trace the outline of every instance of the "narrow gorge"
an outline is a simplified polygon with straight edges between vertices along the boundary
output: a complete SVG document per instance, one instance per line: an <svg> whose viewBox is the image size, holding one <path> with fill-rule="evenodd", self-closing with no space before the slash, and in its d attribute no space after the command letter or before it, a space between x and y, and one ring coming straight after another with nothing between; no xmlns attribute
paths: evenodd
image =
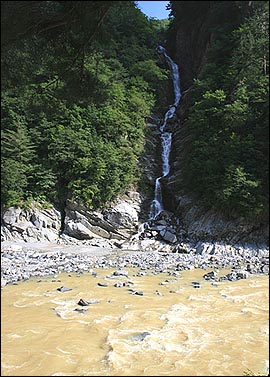
<svg viewBox="0 0 270 377"><path fill-rule="evenodd" d="M139 5L149 5L155 10L165 2L105 1L1 1L2 50L1 63L2 92L1 107L1 283L2 358L1 376L66 376L199 376L230 375L269 376L269 164L269 86L269 4L265 1L168 1L169 18L161 19L146 16Z"/></svg>
<svg viewBox="0 0 270 377"><path fill-rule="evenodd" d="M172 18L166 31L160 26L159 35L154 21L148 20L132 5L114 4L102 4L96 10L89 1L88 11L99 24L98 12L106 14L101 30L106 36L113 29L111 45L105 48L94 32L96 46L89 45L86 55L81 56L82 65L73 71L58 73L62 66L61 58L54 64L50 61L42 69L51 69L51 74L39 74L38 62L33 61L32 85L22 76L18 82L22 88L18 106L13 102L12 85L8 79L4 82L3 119L3 190L1 210L1 239L5 241L93 242L128 243L137 239L164 242L164 247L173 247L189 240L193 242L268 243L267 198L267 179L264 168L265 150L264 126L252 127L256 120L264 117L264 101L252 92L249 103L243 93L254 86L255 80L236 91L248 79L236 76L243 71L236 54L243 54L241 47L249 34L240 30L236 39L234 33L245 21L252 34L258 11L255 4L228 2L223 3L209 2L194 4L171 2ZM127 27L127 36L123 38L121 28L127 22L126 11L135 22L141 22L145 29L127 52L124 48L134 32ZM12 45L12 38L6 32L5 77L13 77L9 68L9 54L20 54L20 47ZM75 53L76 45L73 40L75 31L71 30L69 37L73 51L65 50L67 68L73 55L78 58L82 52ZM57 39L50 46L54 54L58 53L58 37L49 35L44 38ZM87 28L90 36L93 30L82 22L80 31L83 36ZM232 82L225 80L227 66L231 69L227 77L233 77ZM63 3L63 9L53 9L61 14L69 4ZM260 21L263 25L266 12L262 10ZM24 46L26 56L31 56L31 50ZM155 32L147 30L152 21ZM12 142L16 146L14 155L11 154ZM158 100L154 109L153 92ZM23 71L14 69L18 78ZM45 203L44 209L39 203L39 198ZM258 51L251 58L256 62ZM39 12L47 14L41 5ZM265 93L263 86L257 93ZM232 91L225 94L223 87ZM26 17L25 24L33 22Z"/></svg>

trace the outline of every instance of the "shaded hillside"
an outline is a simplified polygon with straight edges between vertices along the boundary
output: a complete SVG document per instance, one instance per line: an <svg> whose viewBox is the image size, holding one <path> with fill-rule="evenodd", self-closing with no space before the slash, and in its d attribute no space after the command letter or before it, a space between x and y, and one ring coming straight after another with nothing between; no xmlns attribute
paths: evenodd
<svg viewBox="0 0 270 377"><path fill-rule="evenodd" d="M32 199L51 202L63 208L67 199L80 201L92 208L104 206L117 195L123 193L131 184L135 185L141 177L137 162L144 147L145 120L150 114L160 96L162 84L167 78L167 71L156 64L155 48L162 25L157 20L150 20L135 6L133 1L48 1L44 2L22 1L3 1L1 17L2 33L2 93L1 134L2 146L1 203L5 205L27 205Z"/></svg>
<svg viewBox="0 0 270 377"><path fill-rule="evenodd" d="M230 219L247 219L261 225L268 221L269 165L269 93L268 89L269 71L269 43L268 24L269 10L267 2L229 1L172 1L171 6L173 17L168 38L168 49L179 66L183 96L178 110L179 122L175 127L171 157L171 172L166 182L168 205L178 209L178 215L184 214L181 199L187 194L196 205L201 205L205 210L214 210Z"/></svg>

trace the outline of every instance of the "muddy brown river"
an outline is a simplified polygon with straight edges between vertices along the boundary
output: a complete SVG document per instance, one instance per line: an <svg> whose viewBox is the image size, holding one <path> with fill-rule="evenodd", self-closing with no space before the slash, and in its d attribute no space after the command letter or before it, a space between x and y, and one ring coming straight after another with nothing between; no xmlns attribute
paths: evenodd
<svg viewBox="0 0 270 377"><path fill-rule="evenodd" d="M97 276L87 273L82 275L70 274L61 274L56 277L37 278L4 287L1 294L2 364L2 376L231 376L242 376L250 370L261 375L268 375L269 345L269 277L265 275L252 275L247 279L214 283L204 280L203 276L208 270L194 270L181 272L179 276L171 276L166 273L154 274L148 270L146 276L136 276L139 269L126 269L130 276L112 276L114 269L93 269ZM89 306L81 306L77 304L81 298L85 300L93 299ZM62 286L70 287L70 291L60 292L56 289ZM121 287L114 287L117 282L126 283ZM200 287L196 289L192 282L200 282ZM108 286L98 286L99 281Z"/></svg>

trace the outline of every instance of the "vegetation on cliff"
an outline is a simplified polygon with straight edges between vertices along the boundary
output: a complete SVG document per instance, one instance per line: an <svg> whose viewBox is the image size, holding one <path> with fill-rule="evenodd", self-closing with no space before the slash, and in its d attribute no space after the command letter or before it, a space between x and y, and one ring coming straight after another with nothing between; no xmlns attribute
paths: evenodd
<svg viewBox="0 0 270 377"><path fill-rule="evenodd" d="M193 101L188 111L186 124L189 136L189 142L183 166L183 173L185 189L206 206L215 208L231 217L268 218L269 182L269 3L265 1L251 2L246 1L184 2L180 1L172 3L172 10L175 17L172 25L176 29L191 17L194 23L201 13L210 19L203 21L212 26L209 31L210 47L207 53L206 63L199 75L194 81Z"/></svg>
<svg viewBox="0 0 270 377"><path fill-rule="evenodd" d="M159 21L149 19L136 8L133 1L38 1L2 1L2 76L1 169L1 203L7 205L16 205L30 199L45 200L63 206L66 198L74 198L94 208L102 206L124 190L139 177L137 161L143 149L144 141L145 119L149 115L159 96L162 82L167 79L167 70L157 67L155 50L159 34L164 29Z"/></svg>
<svg viewBox="0 0 270 377"><path fill-rule="evenodd" d="M1 204L16 205L30 199L45 200L63 206L67 198L79 200L93 208L103 206L139 179L138 160L143 150L145 138L145 120L163 98L169 71L157 64L155 48L164 38L164 31L168 23L145 17L132 1L2 1L2 42L1 185ZM189 143L181 169L185 191L207 206L217 209L231 217L266 218L268 213L269 165L268 161L269 119L269 10L267 1L211 1L171 1L172 17L166 38L169 45L176 50L179 46L172 46L172 35L184 24L192 30L202 18L210 17L208 30L209 46L206 62L198 76L187 66L193 79L193 101L188 109L186 126L189 134Z"/></svg>

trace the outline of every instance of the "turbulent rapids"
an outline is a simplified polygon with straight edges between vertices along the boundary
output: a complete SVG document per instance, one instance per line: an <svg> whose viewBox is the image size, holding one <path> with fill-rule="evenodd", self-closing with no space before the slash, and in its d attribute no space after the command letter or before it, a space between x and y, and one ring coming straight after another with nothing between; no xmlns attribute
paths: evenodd
<svg viewBox="0 0 270 377"><path fill-rule="evenodd" d="M53 277L35 278L19 284L6 286L2 295L2 376L181 376L222 376L241 375L249 369L267 376L268 342L268 277L261 275L234 282L222 282L215 284L201 278L206 271L201 270L185 271L173 274L163 273L158 274L149 270L125 269L129 276L113 274L114 270L101 268L82 275L72 274L63 274ZM87 306L82 306L77 303L82 299L91 303ZM56 290L61 286L71 289L67 292Z"/></svg>

